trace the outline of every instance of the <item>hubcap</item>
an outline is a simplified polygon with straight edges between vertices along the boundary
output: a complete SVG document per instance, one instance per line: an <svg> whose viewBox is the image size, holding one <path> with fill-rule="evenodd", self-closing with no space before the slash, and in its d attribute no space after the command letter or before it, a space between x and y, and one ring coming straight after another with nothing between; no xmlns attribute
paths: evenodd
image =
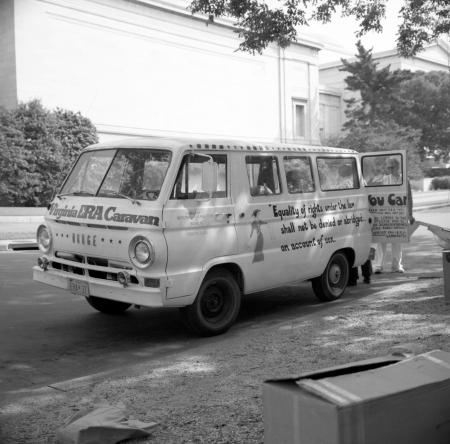
<svg viewBox="0 0 450 444"><path fill-rule="evenodd" d="M335 285L337 285L339 282L340 281L342 272L340 267L336 264L332 264L330 267L329 272L329 280L330 284Z"/></svg>
<svg viewBox="0 0 450 444"><path fill-rule="evenodd" d="M223 291L217 286L215 285L208 288L207 292L204 296L202 307L203 314L207 318L212 319L220 315L223 311L225 302L224 297Z"/></svg>
<svg viewBox="0 0 450 444"><path fill-rule="evenodd" d="M209 295L206 301L206 307L207 311L211 313L215 313L220 310L221 301L221 297L219 294L215 293Z"/></svg>

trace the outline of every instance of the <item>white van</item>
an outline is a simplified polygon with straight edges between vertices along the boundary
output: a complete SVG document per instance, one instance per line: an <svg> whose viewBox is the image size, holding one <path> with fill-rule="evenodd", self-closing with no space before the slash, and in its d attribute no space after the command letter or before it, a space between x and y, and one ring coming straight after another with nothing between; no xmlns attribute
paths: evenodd
<svg viewBox="0 0 450 444"><path fill-rule="evenodd" d="M223 333L232 325L238 315L242 295L257 292L302 280L311 280L314 292L321 301L331 301L340 297L346 289L350 268L363 264L368 257L375 221L378 231L376 240L403 236L408 217L402 207L406 202L405 153L373 153L362 156L353 150L315 146L277 145L264 146L247 142L180 140L146 138L96 144L84 149L48 209L44 224L38 228L37 237L42 254L33 270L35 280L64 289L83 297L97 310L111 314L125 312L131 305L151 307L179 307L186 324L200 334L211 335ZM402 178L399 183L382 183L381 168L387 158L396 158L400 162Z"/></svg>

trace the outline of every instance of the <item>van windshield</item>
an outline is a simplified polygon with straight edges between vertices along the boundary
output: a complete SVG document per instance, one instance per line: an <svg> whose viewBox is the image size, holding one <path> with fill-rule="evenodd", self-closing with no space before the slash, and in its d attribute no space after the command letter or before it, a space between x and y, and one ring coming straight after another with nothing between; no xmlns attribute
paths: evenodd
<svg viewBox="0 0 450 444"><path fill-rule="evenodd" d="M115 149L109 150L88 151L82 154L61 189L59 196L66 195L83 195L148 200L157 200L171 159L171 152L164 150L136 149Z"/></svg>

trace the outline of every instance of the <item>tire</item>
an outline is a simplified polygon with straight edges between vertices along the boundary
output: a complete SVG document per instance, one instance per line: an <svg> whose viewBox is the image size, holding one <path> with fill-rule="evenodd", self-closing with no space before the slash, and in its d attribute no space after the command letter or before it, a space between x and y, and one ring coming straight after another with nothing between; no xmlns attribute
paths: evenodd
<svg viewBox="0 0 450 444"><path fill-rule="evenodd" d="M231 273L224 269L219 269L211 271L207 274L200 288L196 298L193 304L180 309L181 315L186 326L197 334L204 336L212 336L221 334L228 330L236 320L240 309L241 297L241 291L235 279Z"/></svg>
<svg viewBox="0 0 450 444"><path fill-rule="evenodd" d="M131 304L118 301L110 300L98 297L92 296L88 296L90 297L86 297L87 302L94 308L100 312L107 314L114 315L121 314L127 310L131 305Z"/></svg>
<svg viewBox="0 0 450 444"><path fill-rule="evenodd" d="M341 252L335 252L328 263L326 268L322 275L313 279L312 280L312 287L315 294L319 300L324 302L336 300L343 295L348 284L350 271L348 260L345 254Z"/></svg>

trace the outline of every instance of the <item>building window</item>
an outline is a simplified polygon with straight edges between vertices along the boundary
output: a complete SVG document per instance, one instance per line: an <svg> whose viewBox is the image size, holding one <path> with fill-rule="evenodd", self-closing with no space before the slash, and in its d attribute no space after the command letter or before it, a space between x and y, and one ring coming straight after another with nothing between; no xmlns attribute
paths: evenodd
<svg viewBox="0 0 450 444"><path fill-rule="evenodd" d="M293 130L295 139L306 139L306 101L293 100L293 115L294 123Z"/></svg>
<svg viewBox="0 0 450 444"><path fill-rule="evenodd" d="M320 131L321 138L325 140L329 138L339 136L341 129L341 97L338 95L324 93L320 93L319 98L319 109Z"/></svg>

